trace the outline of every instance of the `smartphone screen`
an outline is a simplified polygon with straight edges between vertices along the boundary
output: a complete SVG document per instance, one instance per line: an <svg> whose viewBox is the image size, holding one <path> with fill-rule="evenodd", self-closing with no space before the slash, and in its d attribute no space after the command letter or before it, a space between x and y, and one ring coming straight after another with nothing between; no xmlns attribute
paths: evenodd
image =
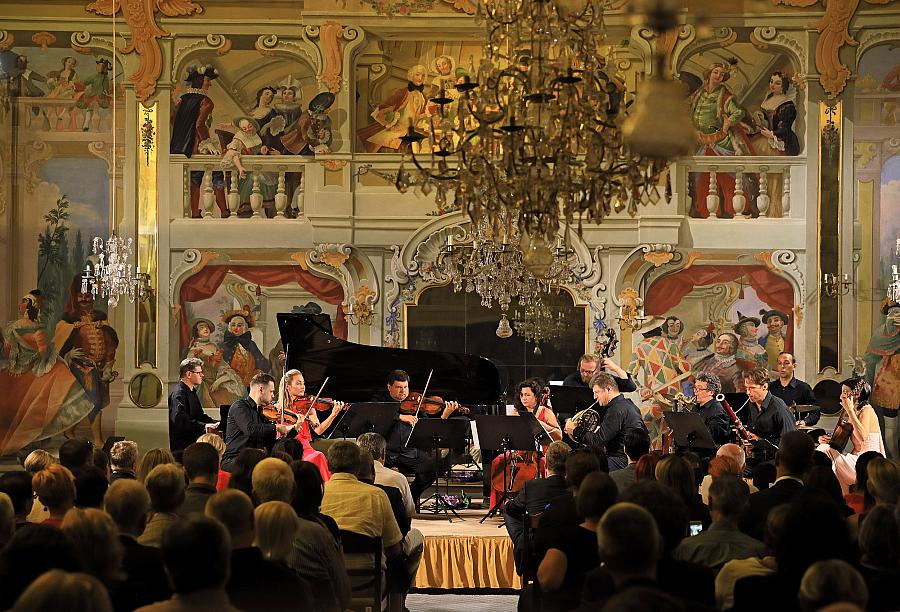
<svg viewBox="0 0 900 612"><path fill-rule="evenodd" d="M703 529L702 521L691 521L689 528L689 536L695 536L700 534Z"/></svg>

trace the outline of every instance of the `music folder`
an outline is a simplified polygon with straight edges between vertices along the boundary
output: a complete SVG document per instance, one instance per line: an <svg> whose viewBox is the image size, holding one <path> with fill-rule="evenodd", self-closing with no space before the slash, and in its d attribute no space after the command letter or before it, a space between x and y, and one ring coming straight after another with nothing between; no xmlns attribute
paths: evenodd
<svg viewBox="0 0 900 612"><path fill-rule="evenodd" d="M700 414L692 412L666 412L665 419L667 424L673 431L676 446L684 448L715 450L716 446L706 425L703 418Z"/></svg>
<svg viewBox="0 0 900 612"><path fill-rule="evenodd" d="M491 450L519 450L525 451L536 450L542 445L551 443L551 438L532 413L526 412L516 416L494 415L474 415L473 432L477 433L477 438L481 448Z"/></svg>

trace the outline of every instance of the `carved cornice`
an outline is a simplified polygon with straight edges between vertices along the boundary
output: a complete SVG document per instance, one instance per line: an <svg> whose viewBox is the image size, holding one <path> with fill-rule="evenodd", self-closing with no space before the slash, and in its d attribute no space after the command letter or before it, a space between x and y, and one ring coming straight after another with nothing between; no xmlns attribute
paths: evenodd
<svg viewBox="0 0 900 612"><path fill-rule="evenodd" d="M312 66L316 74L320 74L322 69L322 61L319 52L314 43L309 40L307 32L312 26L308 26L305 30L300 43L293 40L280 38L276 35L265 35L259 36L255 43L256 50L263 56L272 57L279 55L291 58L303 58L305 62Z"/></svg>
<svg viewBox="0 0 900 612"><path fill-rule="evenodd" d="M344 296L343 309L349 314L353 315L358 323L369 325L373 323L374 307L379 298L379 286L377 274L369 259L353 245L337 243L317 244L314 249L306 251L304 268L314 273L335 279L341 284Z"/></svg>
<svg viewBox="0 0 900 612"><path fill-rule="evenodd" d="M169 281L169 301L171 308L172 323L173 327L177 326L180 312L180 305L176 293L176 289L187 276L197 273L204 268L211 262L225 256L216 251L201 251L197 249L187 249L182 254L182 259L174 267L171 273Z"/></svg>
<svg viewBox="0 0 900 612"><path fill-rule="evenodd" d="M131 42L120 51L126 55L136 52L139 57L139 67L128 77L134 84L136 98L140 101L146 101L154 94L163 68L163 60L158 38L170 35L156 23L156 11L168 17L181 17L203 12L202 6L190 0L96 0L86 6L85 11L111 17L121 11L131 35Z"/></svg>
<svg viewBox="0 0 900 612"><path fill-rule="evenodd" d="M808 58L804 41L804 33L795 31L785 32L771 26L758 26L750 33L750 42L758 48L765 49L775 47L785 50L792 55L802 74L807 74L809 69Z"/></svg>
<svg viewBox="0 0 900 612"><path fill-rule="evenodd" d="M177 40L184 43L178 45L174 52L174 58L172 62L171 80L174 84L184 79L181 73L183 64L187 61L189 57L198 52L213 52L219 56L224 55L230 51L232 47L232 40L223 35L219 34L209 34L204 38L200 38L190 42L184 42L185 38L179 37Z"/></svg>
<svg viewBox="0 0 900 612"><path fill-rule="evenodd" d="M891 29L880 29L876 30L870 29L866 29L859 33L858 38L859 44L856 51L856 68L858 69L863 56L868 51L874 47L889 42L896 43L900 38L900 29L895 28Z"/></svg>

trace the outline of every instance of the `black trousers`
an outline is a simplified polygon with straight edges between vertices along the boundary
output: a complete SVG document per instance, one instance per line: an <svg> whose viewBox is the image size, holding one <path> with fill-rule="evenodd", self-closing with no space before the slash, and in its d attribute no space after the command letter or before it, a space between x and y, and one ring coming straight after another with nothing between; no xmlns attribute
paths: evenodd
<svg viewBox="0 0 900 612"><path fill-rule="evenodd" d="M422 492L435 482L436 476L433 457L428 454L416 449L409 449L402 454L389 451L387 455L386 467L392 468L397 466L403 474L414 474L415 478L410 486L412 496L417 505Z"/></svg>

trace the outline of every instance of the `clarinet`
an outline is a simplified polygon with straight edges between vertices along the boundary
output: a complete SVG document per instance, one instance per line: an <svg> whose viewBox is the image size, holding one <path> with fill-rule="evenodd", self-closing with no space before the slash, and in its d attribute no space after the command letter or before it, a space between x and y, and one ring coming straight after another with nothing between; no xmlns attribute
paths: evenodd
<svg viewBox="0 0 900 612"><path fill-rule="evenodd" d="M729 414L742 440L750 440L750 435L748 431L743 425L741 421L732 409L726 400L724 394L718 394L715 399L720 402Z"/></svg>

